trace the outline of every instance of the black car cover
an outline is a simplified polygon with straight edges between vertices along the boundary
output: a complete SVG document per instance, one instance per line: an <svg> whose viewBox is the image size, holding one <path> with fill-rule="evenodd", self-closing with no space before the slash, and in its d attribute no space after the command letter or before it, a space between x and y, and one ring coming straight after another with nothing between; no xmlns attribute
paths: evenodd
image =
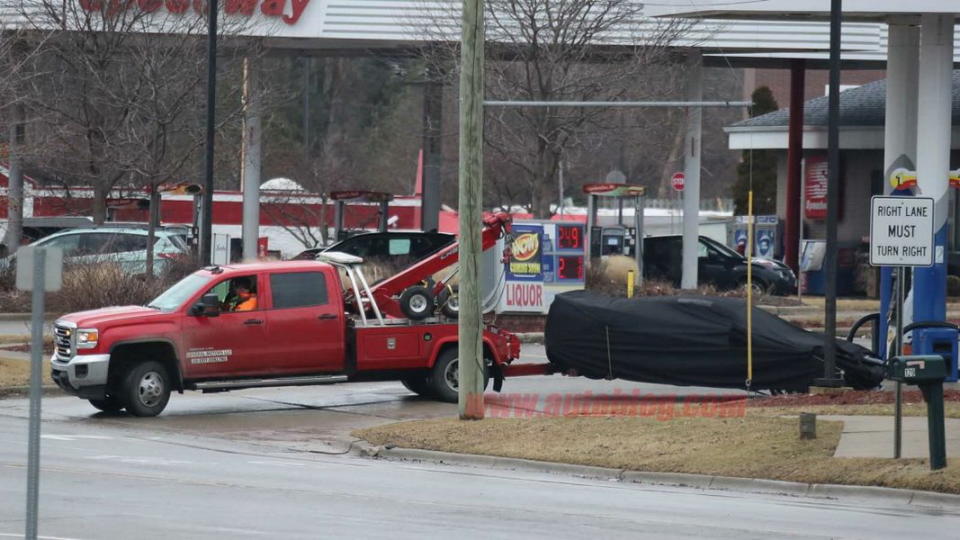
<svg viewBox="0 0 960 540"><path fill-rule="evenodd" d="M692 296L665 296L630 299L609 297L585 291L575 291L557 295L550 308L545 329L546 352L549 361L563 370L573 369L582 376L681 385L732 388L743 388L747 377L746 344L746 305L744 299ZM753 374L751 389L806 391L815 378L823 376L823 335L804 330L754 306L753 311ZM867 348L837 339L837 365L847 385L859 389L871 389L881 384L883 371Z"/></svg>

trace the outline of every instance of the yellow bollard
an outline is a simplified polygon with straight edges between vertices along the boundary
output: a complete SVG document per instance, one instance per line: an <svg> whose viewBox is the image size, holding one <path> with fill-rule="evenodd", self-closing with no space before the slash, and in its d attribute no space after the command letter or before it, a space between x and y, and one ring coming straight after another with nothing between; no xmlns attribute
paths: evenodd
<svg viewBox="0 0 960 540"><path fill-rule="evenodd" d="M635 281L634 277L635 271L631 270L627 272L627 298L633 298L634 294Z"/></svg>

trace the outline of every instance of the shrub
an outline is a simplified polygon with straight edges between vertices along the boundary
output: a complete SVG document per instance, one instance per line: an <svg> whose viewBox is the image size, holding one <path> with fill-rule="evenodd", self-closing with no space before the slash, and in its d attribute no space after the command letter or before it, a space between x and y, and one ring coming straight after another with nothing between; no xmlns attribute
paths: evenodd
<svg viewBox="0 0 960 540"><path fill-rule="evenodd" d="M586 275L586 288L594 292L619 297L625 297L627 293L627 273L630 269L636 272L636 264L634 260L628 257L620 256L611 256L604 259L594 259ZM634 289L634 295L638 297L651 296L668 296L684 294L725 297L746 298L746 286L721 292L711 285L702 285L693 291L685 291L674 286L672 282L655 280L644 280L642 284ZM781 305L796 305L800 303L792 298L753 294L754 303Z"/></svg>
<svg viewBox="0 0 960 540"><path fill-rule="evenodd" d="M144 305L163 291L169 283L162 279L149 279L141 275L135 276L124 273L119 266L111 264L73 266L64 270L62 289L49 298L49 310L59 312L72 312L109 306L126 305Z"/></svg>

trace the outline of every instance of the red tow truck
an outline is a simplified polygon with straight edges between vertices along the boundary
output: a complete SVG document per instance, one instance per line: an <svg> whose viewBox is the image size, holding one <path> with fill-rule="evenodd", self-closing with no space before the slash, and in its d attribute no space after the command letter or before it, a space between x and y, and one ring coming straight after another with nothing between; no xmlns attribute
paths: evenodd
<svg viewBox="0 0 960 540"><path fill-rule="evenodd" d="M326 253L317 261L270 262L208 267L189 275L145 306L111 307L65 315L55 322L52 378L63 390L87 400L103 412L125 410L134 416L155 416L164 410L172 391L196 390L214 392L256 387L295 386L366 380L400 380L413 392L453 403L458 399L457 326L436 297L450 298L450 288L443 282L430 286L428 278L436 272L457 263L459 246L454 243L415 265L371 287L360 270L361 258L341 253ZM519 356L519 341L512 334L487 325L483 335L484 354L495 389L499 389L507 365ZM509 216L500 214L484 220L483 247L488 249L511 228ZM256 294L255 310L232 311L231 296L244 286Z"/></svg>

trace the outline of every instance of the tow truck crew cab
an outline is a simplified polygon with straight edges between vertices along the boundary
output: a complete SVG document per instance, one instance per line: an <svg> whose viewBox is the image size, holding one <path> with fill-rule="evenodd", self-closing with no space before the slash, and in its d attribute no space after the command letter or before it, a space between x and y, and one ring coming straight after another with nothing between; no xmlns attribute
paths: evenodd
<svg viewBox="0 0 960 540"><path fill-rule="evenodd" d="M407 319L359 316L347 311L370 310L369 301L355 301L360 291L353 282L354 300L345 291L337 265L314 261L290 261L211 267L192 273L145 306L112 307L66 315L55 322L55 351L52 358L52 377L62 389L87 400L103 411L125 410L136 416L155 416L166 407L171 391L196 390L207 392L256 387L306 385L358 380L401 380L412 391L446 401L457 400L457 324L430 317L416 322ZM500 378L500 367L519 356L519 343L513 335L487 326L482 339L490 377ZM232 311L233 283L249 283L256 297L254 310Z"/></svg>

